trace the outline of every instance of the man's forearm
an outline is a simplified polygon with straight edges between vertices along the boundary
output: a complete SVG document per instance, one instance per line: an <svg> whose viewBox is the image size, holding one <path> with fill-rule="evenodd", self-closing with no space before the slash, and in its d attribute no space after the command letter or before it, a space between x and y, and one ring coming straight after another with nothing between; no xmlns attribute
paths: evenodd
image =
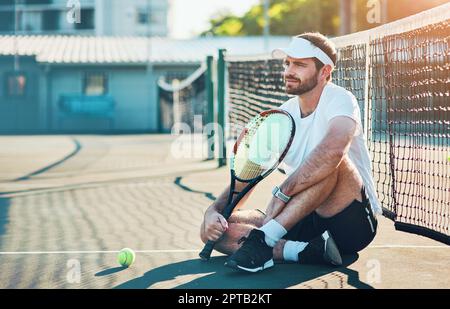
<svg viewBox="0 0 450 309"><path fill-rule="evenodd" d="M336 170L343 158L343 154L341 151L330 149L326 142L318 145L308 157L305 162L301 164L299 168L289 177L284 182L280 187L283 193L290 196L293 196L320 182Z"/></svg>
<svg viewBox="0 0 450 309"><path fill-rule="evenodd" d="M228 198L230 186L228 186L219 196L214 202L214 203L210 205L206 211L206 213L211 212L217 212L221 213L226 205Z"/></svg>

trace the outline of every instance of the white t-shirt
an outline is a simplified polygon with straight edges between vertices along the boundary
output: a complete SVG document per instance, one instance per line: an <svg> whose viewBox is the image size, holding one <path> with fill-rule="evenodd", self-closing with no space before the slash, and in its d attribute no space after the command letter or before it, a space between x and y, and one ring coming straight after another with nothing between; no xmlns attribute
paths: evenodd
<svg viewBox="0 0 450 309"><path fill-rule="evenodd" d="M305 118L301 118L299 102L299 97L294 97L283 104L280 108L290 113L295 120L296 128L295 136L291 147L281 165L288 175L291 175L301 164L306 159L309 154L324 138L328 128L329 122L332 118L339 116L345 116L351 118L356 122L358 127L350 147L348 155L350 160L354 163L361 176L373 210L374 214L382 214L382 209L377 197L371 172L371 163L365 137L363 131L359 107L356 99L352 93L330 82L325 87L323 91L318 105L314 112Z"/></svg>

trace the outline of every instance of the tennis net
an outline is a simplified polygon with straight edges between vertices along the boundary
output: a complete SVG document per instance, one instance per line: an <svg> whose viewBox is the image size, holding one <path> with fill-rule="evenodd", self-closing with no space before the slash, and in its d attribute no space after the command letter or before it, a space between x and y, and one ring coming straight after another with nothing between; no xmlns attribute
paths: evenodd
<svg viewBox="0 0 450 309"><path fill-rule="evenodd" d="M333 39L338 51L338 62L332 81L352 92L358 99L372 162L372 171L379 199L382 204L385 216L393 220L397 229L423 235L450 244L450 114L450 69L448 44L450 16L450 3L425 12L369 30ZM248 120L261 111L279 106L288 99L284 91L281 61L271 59L266 55L243 58L227 57L230 136L235 137Z"/></svg>
<svg viewBox="0 0 450 309"><path fill-rule="evenodd" d="M168 81L165 77L161 77L158 82L158 97L161 115L161 132L181 131L202 132L203 125L207 122L207 106L205 81L206 65L203 65L189 76L181 80L174 78Z"/></svg>

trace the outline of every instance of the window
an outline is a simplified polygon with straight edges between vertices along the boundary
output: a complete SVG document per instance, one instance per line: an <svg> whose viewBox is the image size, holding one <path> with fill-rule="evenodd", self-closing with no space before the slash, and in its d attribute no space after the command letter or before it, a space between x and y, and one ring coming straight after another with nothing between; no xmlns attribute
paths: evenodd
<svg viewBox="0 0 450 309"><path fill-rule="evenodd" d="M101 73L87 73L86 77L85 78L84 90L84 94L89 95L103 95L107 93L107 80L106 75L105 75Z"/></svg>
<svg viewBox="0 0 450 309"><path fill-rule="evenodd" d="M50 0L26 0L22 2L25 2L25 4L50 4L53 2Z"/></svg>
<svg viewBox="0 0 450 309"><path fill-rule="evenodd" d="M47 10L49 11L44 11L41 17L42 30L49 31L54 31L59 29L60 27L59 23L60 15L61 13L57 10Z"/></svg>
<svg viewBox="0 0 450 309"><path fill-rule="evenodd" d="M25 97L26 95L27 81L27 77L22 73L7 73L6 78L6 95L10 97Z"/></svg>
<svg viewBox="0 0 450 309"><path fill-rule="evenodd" d="M148 24L150 18L148 9L144 8L141 8L137 9L137 16L136 14L137 19L137 23L142 25L144 24Z"/></svg>
<svg viewBox="0 0 450 309"><path fill-rule="evenodd" d="M6 6L13 5L15 4L15 0L3 0L0 2L0 6Z"/></svg>
<svg viewBox="0 0 450 309"><path fill-rule="evenodd" d="M95 14L94 9L81 9L80 15L81 21L80 19L80 23L75 23L75 28L78 30L91 30L95 28Z"/></svg>
<svg viewBox="0 0 450 309"><path fill-rule="evenodd" d="M5 31L10 32L14 31L14 12L6 12L0 11L0 31L4 32Z"/></svg>

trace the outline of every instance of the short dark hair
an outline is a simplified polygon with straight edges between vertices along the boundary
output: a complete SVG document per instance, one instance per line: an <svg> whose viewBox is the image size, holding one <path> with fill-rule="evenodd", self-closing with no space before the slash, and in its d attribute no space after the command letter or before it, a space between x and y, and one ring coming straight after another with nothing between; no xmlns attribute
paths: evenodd
<svg viewBox="0 0 450 309"><path fill-rule="evenodd" d="M336 49L333 43L326 37L320 33L316 32L306 32L295 37L298 38L302 38L307 40L320 49L326 54L330 57L336 67L337 59L337 54ZM317 70L320 70L324 65L318 58L314 58L315 65ZM330 80L331 76L327 79Z"/></svg>

